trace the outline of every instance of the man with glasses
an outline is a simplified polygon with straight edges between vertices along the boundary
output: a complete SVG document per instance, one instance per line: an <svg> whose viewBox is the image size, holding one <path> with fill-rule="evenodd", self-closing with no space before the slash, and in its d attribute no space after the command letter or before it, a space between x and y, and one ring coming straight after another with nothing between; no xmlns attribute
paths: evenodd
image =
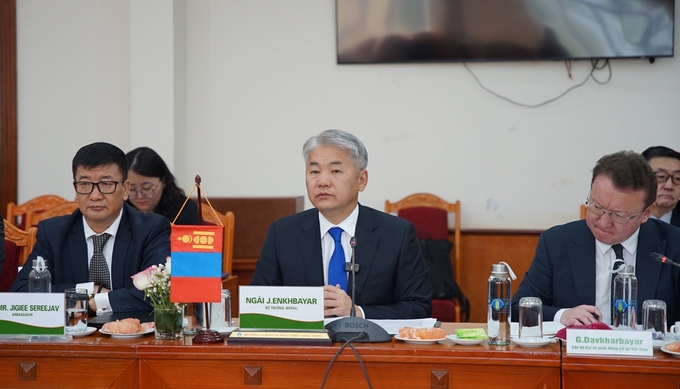
<svg viewBox="0 0 680 389"><path fill-rule="evenodd" d="M649 254L653 252L664 254L671 260L680 262L680 229L651 218L657 191L657 179L644 158L633 152L618 152L601 158L593 170L591 188L586 201L588 208L585 219L554 227L541 234L533 261L512 301L513 319L518 319L518 300L525 296L539 297L543 302L544 319L558 321L567 326L592 323L600 321L611 325L611 287L612 277L622 264L635 265L635 273L638 280L638 307L647 299L659 299L668 303L667 319L670 324L680 319L680 268L654 261Z"/></svg>
<svg viewBox="0 0 680 389"><path fill-rule="evenodd" d="M130 183L127 178L128 167L125 153L114 145L101 142L82 147L75 156L72 163L73 185L79 209L70 215L46 219L38 224L37 242L27 261L28 266L22 268L10 291L19 292L28 291L28 278L33 260L40 256L45 259L52 274L52 292L63 292L66 288L87 287L93 293L89 300L90 310L98 312L111 311L115 312L151 310L151 306L145 301L143 292L134 287L131 276L153 265L163 263L170 254L170 225L167 219L157 214L137 212L132 206L124 203L128 196Z"/></svg>
<svg viewBox="0 0 680 389"><path fill-rule="evenodd" d="M654 172L658 183L657 191L656 204L651 217L656 218L676 226L680 227L680 210L677 206L680 196L680 154L674 150L663 146L655 146L645 150L642 154Z"/></svg>

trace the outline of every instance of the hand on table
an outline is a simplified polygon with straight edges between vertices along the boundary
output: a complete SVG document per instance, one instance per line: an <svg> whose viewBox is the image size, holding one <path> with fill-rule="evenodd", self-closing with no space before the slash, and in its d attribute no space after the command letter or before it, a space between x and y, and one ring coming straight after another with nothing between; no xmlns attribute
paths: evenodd
<svg viewBox="0 0 680 389"><path fill-rule="evenodd" d="M600 311L597 307L589 305L581 305L567 310L561 315L560 322L566 326L580 325L585 324L585 325L590 324L601 321L602 315Z"/></svg>

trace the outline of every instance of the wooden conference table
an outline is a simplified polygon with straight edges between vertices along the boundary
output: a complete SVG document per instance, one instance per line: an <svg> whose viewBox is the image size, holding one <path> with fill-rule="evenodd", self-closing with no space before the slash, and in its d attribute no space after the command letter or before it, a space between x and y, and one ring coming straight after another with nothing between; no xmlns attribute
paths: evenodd
<svg viewBox="0 0 680 389"><path fill-rule="evenodd" d="M202 388L320 388L329 362L341 344L336 343L329 347L321 346L204 345L194 347L189 336L177 341L158 341L151 334L135 339L114 339L98 333L62 343L0 342L0 388ZM656 351L653 358L627 359L598 357L564 356L558 342L534 350L513 345L498 347L486 345L464 346L449 344L419 345L409 344L393 339L390 343L360 344L355 345L374 388L571 388L634 387L677 388L680 381L680 360ZM348 346L338 357L330 370L325 388L367 388L363 373L352 350ZM469 323L445 323L443 329L452 334L455 328L486 327Z"/></svg>

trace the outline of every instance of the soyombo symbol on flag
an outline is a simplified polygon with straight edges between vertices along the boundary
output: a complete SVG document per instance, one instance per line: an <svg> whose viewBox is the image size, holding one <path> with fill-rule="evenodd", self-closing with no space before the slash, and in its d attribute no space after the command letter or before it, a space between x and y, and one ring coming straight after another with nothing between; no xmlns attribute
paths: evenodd
<svg viewBox="0 0 680 389"><path fill-rule="evenodd" d="M171 302L221 302L221 291L222 287L221 280L223 232L223 226L193 225L173 225L171 236L172 265L171 274L171 292L170 296Z"/></svg>

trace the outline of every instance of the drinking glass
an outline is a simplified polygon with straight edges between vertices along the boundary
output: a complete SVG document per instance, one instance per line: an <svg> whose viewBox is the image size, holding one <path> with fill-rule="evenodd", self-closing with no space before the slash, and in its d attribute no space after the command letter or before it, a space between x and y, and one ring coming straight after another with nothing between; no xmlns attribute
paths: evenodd
<svg viewBox="0 0 680 389"><path fill-rule="evenodd" d="M642 313L643 317L642 322L643 331L653 331L653 340L666 340L666 303L661 300L644 300L642 308Z"/></svg>
<svg viewBox="0 0 680 389"><path fill-rule="evenodd" d="M86 289L80 289L70 288L65 290L65 329L66 333L72 333L85 332L87 329L87 321L88 303L89 297Z"/></svg>
<svg viewBox="0 0 680 389"><path fill-rule="evenodd" d="M533 337L542 338L543 334L542 327L543 322L542 305L540 298L534 297L524 297L520 299L519 306L519 338L531 338Z"/></svg>

